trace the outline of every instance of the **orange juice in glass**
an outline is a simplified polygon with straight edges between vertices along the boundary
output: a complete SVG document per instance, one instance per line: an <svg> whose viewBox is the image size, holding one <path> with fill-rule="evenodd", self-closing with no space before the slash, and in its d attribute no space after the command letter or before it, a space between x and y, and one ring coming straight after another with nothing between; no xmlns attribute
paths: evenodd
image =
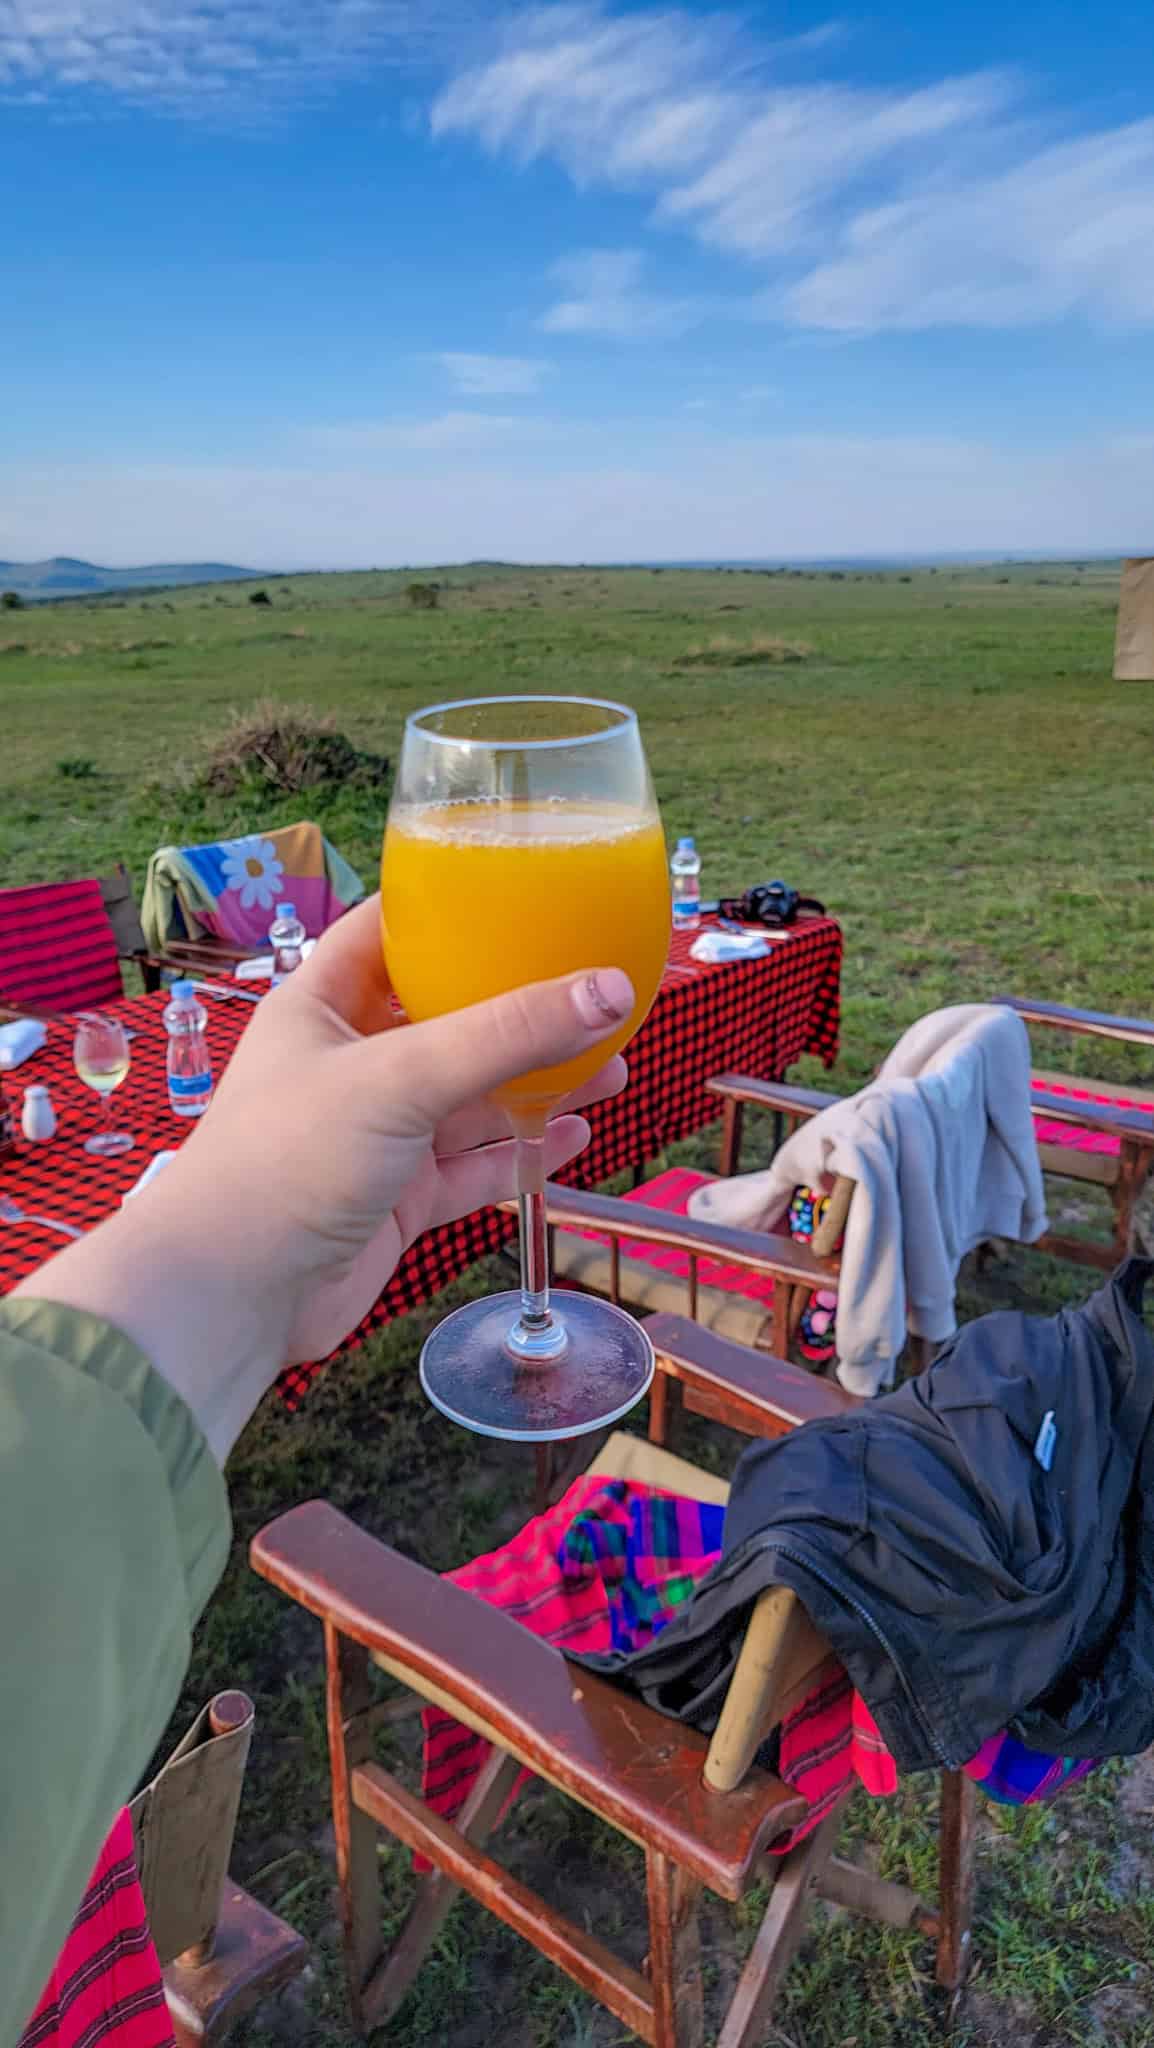
<svg viewBox="0 0 1154 2048"><path fill-rule="evenodd" d="M523 697L490 699L433 707L409 720L384 842L381 881L383 940L390 981L409 1018L417 1023L529 982L609 965L626 970L636 991L633 1015L591 1051L560 1066L529 1073L499 1092L518 1142L522 1264L521 1293L468 1303L433 1332L421 1360L422 1381L435 1406L480 1433L538 1441L580 1434L618 1418L642 1396L652 1375L652 1353L644 1333L619 1308L570 1293L561 1312L549 1300L541 1158L543 1125L551 1107L598 1070L635 1033L654 999L669 951L670 896L664 840L635 716L626 707L589 700Z"/></svg>
<svg viewBox="0 0 1154 2048"><path fill-rule="evenodd" d="M637 999L635 1012L614 1035L563 1066L526 1075L500 1092L508 1107L545 1107L586 1080L632 1036L651 1005L665 965L669 939L669 885L665 843L660 823L650 808L559 800L551 805L513 798L508 804L481 800L398 809L387 828L382 865L382 914L386 959L393 986L409 1017L419 1021L481 1000L525 982L612 963L629 973Z"/></svg>

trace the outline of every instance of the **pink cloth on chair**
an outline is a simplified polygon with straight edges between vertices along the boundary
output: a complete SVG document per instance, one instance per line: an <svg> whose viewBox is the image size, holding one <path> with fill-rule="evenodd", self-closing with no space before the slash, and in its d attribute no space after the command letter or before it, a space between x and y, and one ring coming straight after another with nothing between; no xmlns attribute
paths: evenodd
<svg viewBox="0 0 1154 2048"><path fill-rule="evenodd" d="M1084 1129L1077 1125L1035 1114L1034 1122L1038 1144L1048 1144L1087 1153L1109 1156L1119 1154L1120 1142L1117 1138ZM1092 1088L1069 1087L1050 1082L1034 1082L1034 1087L1047 1093L1102 1107L1144 1111L1154 1114L1154 1100L1138 1096L1122 1098L1102 1096L1094 1093Z"/></svg>
<svg viewBox="0 0 1154 2048"><path fill-rule="evenodd" d="M16 2048L175 2048L160 1964L151 1937L136 1865L132 1821L124 1809L113 1826L39 2004Z"/></svg>

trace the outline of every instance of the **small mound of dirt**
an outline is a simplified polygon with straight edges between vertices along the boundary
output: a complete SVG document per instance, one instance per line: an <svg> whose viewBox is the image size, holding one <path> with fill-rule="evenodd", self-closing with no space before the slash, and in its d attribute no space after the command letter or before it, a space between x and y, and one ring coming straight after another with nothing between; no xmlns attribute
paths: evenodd
<svg viewBox="0 0 1154 2048"><path fill-rule="evenodd" d="M207 756L195 778L198 789L214 796L231 796L258 787L275 796L332 786L378 788L387 782L390 764L387 758L358 748L326 718L319 717L308 707L289 706L265 700L246 712L234 712L229 728L207 746Z"/></svg>

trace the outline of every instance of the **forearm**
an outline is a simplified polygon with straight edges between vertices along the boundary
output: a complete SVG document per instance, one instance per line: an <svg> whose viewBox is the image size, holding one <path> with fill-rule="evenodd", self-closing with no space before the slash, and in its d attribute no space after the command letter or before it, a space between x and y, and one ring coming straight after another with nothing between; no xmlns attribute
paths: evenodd
<svg viewBox="0 0 1154 2048"><path fill-rule="evenodd" d="M260 1278L269 1268L267 1249L259 1240L260 1221L230 1214L227 1195L200 1189L195 1161L178 1161L127 1208L51 1260L15 1289L13 1296L56 1302L100 1317L132 1341L183 1400L201 1428L217 1462L223 1466L234 1441L285 1360L285 1307L275 1286Z"/></svg>

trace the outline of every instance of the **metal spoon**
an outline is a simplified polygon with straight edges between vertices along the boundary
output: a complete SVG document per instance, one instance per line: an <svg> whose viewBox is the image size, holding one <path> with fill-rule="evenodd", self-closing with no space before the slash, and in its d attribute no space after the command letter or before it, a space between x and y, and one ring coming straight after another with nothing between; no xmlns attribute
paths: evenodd
<svg viewBox="0 0 1154 2048"><path fill-rule="evenodd" d="M71 1225L42 1215L25 1212L10 1198L0 1196L0 1220L11 1223L37 1225L72 1239L79 1239L84 1235L83 1231Z"/></svg>

